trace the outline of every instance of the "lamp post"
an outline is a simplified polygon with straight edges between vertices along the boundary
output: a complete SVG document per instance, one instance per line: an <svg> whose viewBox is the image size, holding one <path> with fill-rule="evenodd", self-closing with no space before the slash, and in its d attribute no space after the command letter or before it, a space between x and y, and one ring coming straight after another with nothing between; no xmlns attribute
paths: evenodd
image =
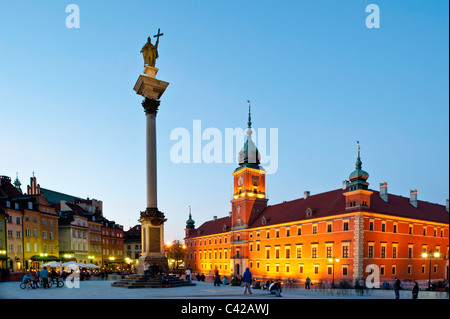
<svg viewBox="0 0 450 319"><path fill-rule="evenodd" d="M335 285L334 282L335 263L338 262L339 262L339 258L335 257L331 257L333 258L329 258L329 262L332 263L332 287L333 289Z"/></svg>
<svg viewBox="0 0 450 319"><path fill-rule="evenodd" d="M431 275L432 257L433 257L437 259L440 257L440 252L436 250L437 251L433 251L431 250L427 253L428 252L423 252L422 255L423 258L429 258L429 275L428 286L428 290L432 289L431 288Z"/></svg>
<svg viewBox="0 0 450 319"><path fill-rule="evenodd" d="M3 270L3 262L7 260L6 255L6 250L0 250L1 267Z"/></svg>

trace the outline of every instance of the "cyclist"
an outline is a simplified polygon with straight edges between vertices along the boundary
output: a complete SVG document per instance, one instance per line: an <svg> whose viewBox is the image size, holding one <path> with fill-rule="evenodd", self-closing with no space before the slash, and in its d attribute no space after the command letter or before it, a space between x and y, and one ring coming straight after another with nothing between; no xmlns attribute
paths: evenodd
<svg viewBox="0 0 450 319"><path fill-rule="evenodd" d="M23 284L25 284L25 288L30 288L31 286L31 279L29 273L26 273L23 278L22 281Z"/></svg>

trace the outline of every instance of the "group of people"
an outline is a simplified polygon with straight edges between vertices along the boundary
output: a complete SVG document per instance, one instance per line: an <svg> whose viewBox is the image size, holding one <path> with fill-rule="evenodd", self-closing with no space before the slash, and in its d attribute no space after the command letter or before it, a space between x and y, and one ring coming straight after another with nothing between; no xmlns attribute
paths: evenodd
<svg viewBox="0 0 450 319"><path fill-rule="evenodd" d="M39 280L41 280L43 288L45 289L49 288L48 280L49 274L49 273L46 266L42 270L38 270L34 275L30 272L25 273L24 278L23 276L22 283L23 283L27 285L31 285L32 288L37 288Z"/></svg>

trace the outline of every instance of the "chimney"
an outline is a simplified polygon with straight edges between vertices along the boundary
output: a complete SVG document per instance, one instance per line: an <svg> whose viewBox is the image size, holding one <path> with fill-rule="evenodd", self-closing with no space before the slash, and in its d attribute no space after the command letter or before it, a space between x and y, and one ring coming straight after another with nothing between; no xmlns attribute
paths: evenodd
<svg viewBox="0 0 450 319"><path fill-rule="evenodd" d="M388 202L388 195L387 186L387 182L383 182L385 183L380 183L380 197L386 202Z"/></svg>
<svg viewBox="0 0 450 319"><path fill-rule="evenodd" d="M216 221L217 220L217 216L213 216L213 220Z"/></svg>
<svg viewBox="0 0 450 319"><path fill-rule="evenodd" d="M446 202L446 211L449 212L449 199L447 199Z"/></svg>
<svg viewBox="0 0 450 319"><path fill-rule="evenodd" d="M342 189L345 190L347 189L349 181L345 180L342 182Z"/></svg>
<svg viewBox="0 0 450 319"><path fill-rule="evenodd" d="M416 209L417 207L417 189L413 190L410 190L410 201L411 205L413 205Z"/></svg>
<svg viewBox="0 0 450 319"><path fill-rule="evenodd" d="M304 199L307 199L310 195L310 191L304 191Z"/></svg>

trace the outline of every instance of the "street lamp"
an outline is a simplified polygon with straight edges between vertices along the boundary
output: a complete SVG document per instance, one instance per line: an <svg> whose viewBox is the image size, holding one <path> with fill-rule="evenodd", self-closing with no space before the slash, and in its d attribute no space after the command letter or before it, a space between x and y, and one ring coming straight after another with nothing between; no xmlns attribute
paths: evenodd
<svg viewBox="0 0 450 319"><path fill-rule="evenodd" d="M339 262L339 258L335 257L331 257L333 258L329 258L329 262L332 263L332 287L333 289L335 285L334 282L335 263L338 262Z"/></svg>
<svg viewBox="0 0 450 319"><path fill-rule="evenodd" d="M429 256L429 275L428 286L428 290L432 289L431 288L431 271L432 257L436 258L437 260L440 256L440 252L438 251L434 251L430 250L429 253L425 252L422 253L422 257L424 258L428 258Z"/></svg>

